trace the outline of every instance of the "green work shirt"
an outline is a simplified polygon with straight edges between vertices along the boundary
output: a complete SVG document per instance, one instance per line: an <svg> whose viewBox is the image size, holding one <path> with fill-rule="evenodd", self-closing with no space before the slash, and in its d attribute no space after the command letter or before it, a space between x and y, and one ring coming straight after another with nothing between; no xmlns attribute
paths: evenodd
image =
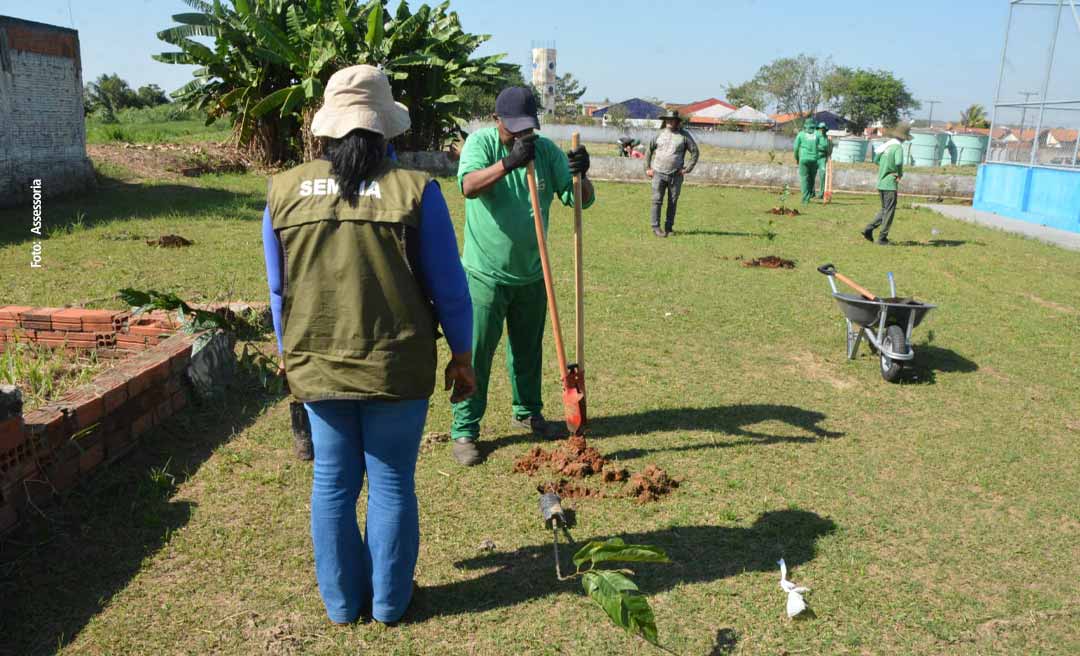
<svg viewBox="0 0 1080 656"><path fill-rule="evenodd" d="M796 158L798 162L817 161L819 144L822 138L814 132L803 130L795 138L793 150Z"/></svg>
<svg viewBox="0 0 1080 656"><path fill-rule="evenodd" d="M472 274L492 283L507 285L524 285L536 282L543 279L525 166L511 171L477 197L465 201L466 220L462 261L463 267ZM551 203L556 193L564 206L574 206L573 181L566 156L555 143L540 135L536 142L535 164L540 205L546 231ZM509 153L509 149L500 142L497 127L474 131L466 140L461 153L458 172L459 188L463 188L463 180L467 174L495 164Z"/></svg>
<svg viewBox="0 0 1080 656"><path fill-rule="evenodd" d="M898 187L897 181L897 177L903 175L903 149L901 144L894 144L885 150L880 156L878 161L879 167L877 189L887 191L896 191Z"/></svg>
<svg viewBox="0 0 1080 656"><path fill-rule="evenodd" d="M822 162L828 159L831 155L833 148L831 140L825 135L818 133L818 140L817 153L819 162Z"/></svg>

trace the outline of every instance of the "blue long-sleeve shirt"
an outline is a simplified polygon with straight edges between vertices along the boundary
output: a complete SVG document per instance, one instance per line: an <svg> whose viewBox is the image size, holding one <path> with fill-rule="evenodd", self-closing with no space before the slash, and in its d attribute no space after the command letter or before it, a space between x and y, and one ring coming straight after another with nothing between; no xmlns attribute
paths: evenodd
<svg viewBox="0 0 1080 656"><path fill-rule="evenodd" d="M437 182L431 180L424 190L421 203L421 219L418 233L419 257L417 264L424 288L434 306L435 314L452 352L459 353L470 351L472 347L472 304L464 272L459 257L455 233L447 205ZM273 322L280 352L282 348L282 333L281 322L284 282L283 251L273 227L269 207L264 210L262 232Z"/></svg>

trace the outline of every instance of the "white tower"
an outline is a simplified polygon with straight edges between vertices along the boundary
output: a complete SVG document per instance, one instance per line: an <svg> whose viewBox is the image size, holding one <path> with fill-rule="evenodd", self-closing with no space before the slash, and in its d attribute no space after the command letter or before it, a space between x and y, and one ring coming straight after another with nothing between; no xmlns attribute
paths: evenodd
<svg viewBox="0 0 1080 656"><path fill-rule="evenodd" d="M555 90L556 80L556 49L552 47L536 47L540 44L534 42L532 50L532 84L540 91L542 98L542 113L547 114L553 114L555 110L556 96Z"/></svg>

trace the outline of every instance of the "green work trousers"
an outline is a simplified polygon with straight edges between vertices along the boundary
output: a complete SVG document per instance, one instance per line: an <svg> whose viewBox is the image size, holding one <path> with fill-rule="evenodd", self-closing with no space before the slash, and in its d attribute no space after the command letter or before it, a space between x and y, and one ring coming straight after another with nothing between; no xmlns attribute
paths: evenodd
<svg viewBox="0 0 1080 656"><path fill-rule="evenodd" d="M826 185L827 164L828 160L827 158L821 158L817 160L817 180L815 196L820 199L824 197Z"/></svg>
<svg viewBox="0 0 1080 656"><path fill-rule="evenodd" d="M544 281L518 286L502 285L484 280L467 271L467 281L473 304L473 330L472 363L476 378L476 391L470 398L453 405L452 438L478 439L480 431L480 423L486 411L488 387L494 355L501 338L504 321L508 336L507 365L512 391L514 417L520 419L542 414L542 347L547 309Z"/></svg>
<svg viewBox="0 0 1080 656"><path fill-rule="evenodd" d="M818 165L818 161L816 160L802 160L799 164L799 173L803 204L808 204L814 195L815 180L817 175Z"/></svg>

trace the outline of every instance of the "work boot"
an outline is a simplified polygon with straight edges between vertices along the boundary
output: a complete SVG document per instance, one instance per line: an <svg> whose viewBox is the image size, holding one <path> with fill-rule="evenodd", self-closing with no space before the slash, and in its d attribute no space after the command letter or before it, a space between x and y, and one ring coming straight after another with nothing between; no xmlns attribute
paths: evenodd
<svg viewBox="0 0 1080 656"><path fill-rule="evenodd" d="M865 239L872 242L874 241L873 232L873 228L868 228L863 231L862 234Z"/></svg>
<svg viewBox="0 0 1080 656"><path fill-rule="evenodd" d="M511 427L531 431L534 436L546 439L556 439L566 436L568 433L563 425L545 420L542 415L533 415L529 417L520 419L515 417L511 418Z"/></svg>
<svg viewBox="0 0 1080 656"><path fill-rule="evenodd" d="M876 243L878 245L884 246L888 246L892 245L892 241L891 243L887 238L879 238Z"/></svg>
<svg viewBox="0 0 1080 656"><path fill-rule="evenodd" d="M666 228L665 233L665 237L671 237L675 235L673 228L668 227L670 228Z"/></svg>
<svg viewBox="0 0 1080 656"><path fill-rule="evenodd" d="M653 234L658 237L665 238L668 236L667 233L662 230L658 227L654 227L656 228L653 228Z"/></svg>
<svg viewBox="0 0 1080 656"><path fill-rule="evenodd" d="M460 465L468 467L476 464L481 460L480 452L474 440L467 438L458 438L453 441L452 446L452 454L454 458Z"/></svg>

